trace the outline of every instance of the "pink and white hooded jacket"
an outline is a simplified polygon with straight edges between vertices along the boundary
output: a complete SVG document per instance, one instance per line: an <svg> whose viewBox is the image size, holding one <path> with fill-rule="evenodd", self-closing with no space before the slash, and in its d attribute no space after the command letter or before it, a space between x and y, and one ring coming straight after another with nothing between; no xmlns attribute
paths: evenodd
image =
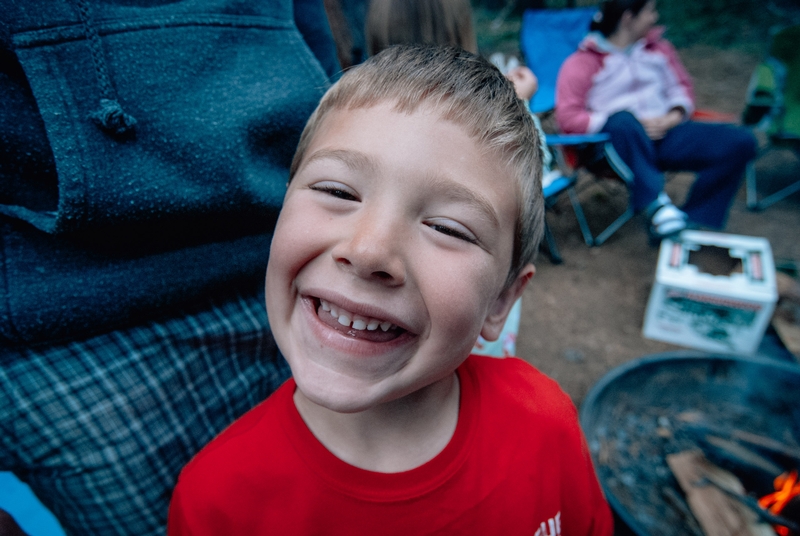
<svg viewBox="0 0 800 536"><path fill-rule="evenodd" d="M624 50L614 47L600 33L592 32L584 38L578 50L566 59L559 72L556 91L556 118L562 133L596 133L603 127L609 116L620 111L628 111L640 119L662 116L675 107L683 108L688 118L694 110L694 94L691 80L672 45L662 38L664 27L652 28L647 36Z"/></svg>

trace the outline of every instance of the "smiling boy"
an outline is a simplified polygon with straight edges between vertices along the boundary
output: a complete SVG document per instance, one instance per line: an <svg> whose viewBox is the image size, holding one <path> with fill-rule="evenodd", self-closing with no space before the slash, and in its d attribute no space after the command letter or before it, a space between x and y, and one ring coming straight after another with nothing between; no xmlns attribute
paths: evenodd
<svg viewBox="0 0 800 536"><path fill-rule="evenodd" d="M479 333L488 340L496 339L512 306L534 273L533 259L543 227L540 150L534 124L508 81L490 63L460 49L408 46L391 48L345 74L327 93L303 133L292 167L290 182L273 240L266 279L267 312L277 343L292 369L293 379L210 443L183 471L170 507L169 534L452 534L611 535L611 518L577 422L575 407L556 385L522 360L468 356Z"/></svg>

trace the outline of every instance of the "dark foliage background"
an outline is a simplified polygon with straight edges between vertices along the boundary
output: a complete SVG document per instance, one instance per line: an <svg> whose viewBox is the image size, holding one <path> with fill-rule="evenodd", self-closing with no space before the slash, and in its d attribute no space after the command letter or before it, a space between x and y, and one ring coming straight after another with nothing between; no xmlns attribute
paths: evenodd
<svg viewBox="0 0 800 536"><path fill-rule="evenodd" d="M668 27L667 37L679 48L701 44L724 48L743 48L753 53L764 52L772 32L789 25L800 23L800 0L663 0L658 2L658 9L661 15L660 22ZM560 9L570 7L599 5L600 0L473 0L481 50L489 52L498 50L513 54L519 34L520 17L524 10L530 8Z"/></svg>

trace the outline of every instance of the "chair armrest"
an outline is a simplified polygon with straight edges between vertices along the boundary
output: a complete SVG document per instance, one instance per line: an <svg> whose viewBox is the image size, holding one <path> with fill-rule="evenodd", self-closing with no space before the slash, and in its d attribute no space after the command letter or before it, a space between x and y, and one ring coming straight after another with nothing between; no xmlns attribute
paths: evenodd
<svg viewBox="0 0 800 536"><path fill-rule="evenodd" d="M691 117L692 121L711 123L728 123L733 124L738 121L738 117L734 114L726 113L708 109L699 109L694 111Z"/></svg>
<svg viewBox="0 0 800 536"><path fill-rule="evenodd" d="M550 146L554 145L569 146L606 142L610 140L610 136L605 133L597 133L595 134L545 134L545 140L547 145Z"/></svg>
<svg viewBox="0 0 800 536"><path fill-rule="evenodd" d="M559 194L575 184L576 180L576 176L564 176L556 171L551 173L555 174L548 179L543 181L543 192L546 200Z"/></svg>

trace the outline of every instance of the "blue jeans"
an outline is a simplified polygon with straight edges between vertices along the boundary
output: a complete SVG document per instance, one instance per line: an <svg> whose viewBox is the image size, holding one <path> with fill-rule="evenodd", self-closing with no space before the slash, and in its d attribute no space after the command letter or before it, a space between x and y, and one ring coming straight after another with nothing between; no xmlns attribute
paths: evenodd
<svg viewBox="0 0 800 536"><path fill-rule="evenodd" d="M649 138L640 123L631 113L622 111L610 116L601 131L609 134L614 148L633 173L632 200L634 210L642 210L652 203L664 188L664 171L691 171L697 173L697 177L682 208L691 222L710 228L720 229L724 226L729 208L740 186L747 163L755 157L757 145L754 136L746 129L730 125L715 123L685 122L669 130L663 139L654 141Z"/></svg>

